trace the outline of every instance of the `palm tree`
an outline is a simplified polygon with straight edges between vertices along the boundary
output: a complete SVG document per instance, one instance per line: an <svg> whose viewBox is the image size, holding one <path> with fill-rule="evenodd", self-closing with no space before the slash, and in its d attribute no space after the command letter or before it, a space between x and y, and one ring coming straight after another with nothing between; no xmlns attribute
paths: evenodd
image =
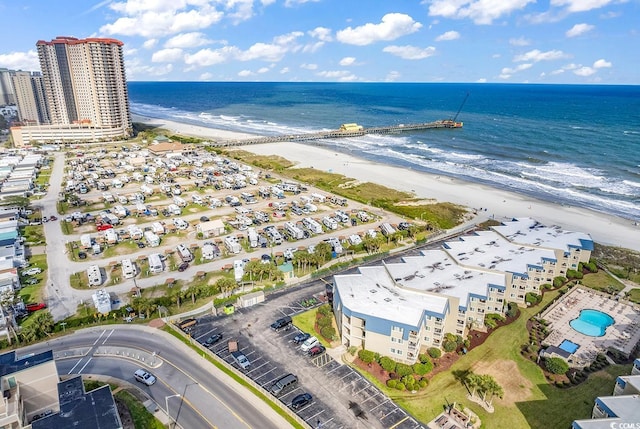
<svg viewBox="0 0 640 429"><path fill-rule="evenodd" d="M475 391L480 387L479 384L479 380L480 382L478 375L474 374L474 373L469 371L469 372L465 377L463 381L467 388L471 390L471 397L473 398L475 395Z"/></svg>
<svg viewBox="0 0 640 429"><path fill-rule="evenodd" d="M232 291L236 286L236 282L232 279L227 277L223 277L216 281L216 285L226 298L227 294L228 293Z"/></svg>
<svg viewBox="0 0 640 429"><path fill-rule="evenodd" d="M504 390L502 388L496 381L493 377L487 376L488 377L487 384L488 393L490 394L489 406L492 406L492 401L495 396L498 396L499 398L503 398L504 394Z"/></svg>

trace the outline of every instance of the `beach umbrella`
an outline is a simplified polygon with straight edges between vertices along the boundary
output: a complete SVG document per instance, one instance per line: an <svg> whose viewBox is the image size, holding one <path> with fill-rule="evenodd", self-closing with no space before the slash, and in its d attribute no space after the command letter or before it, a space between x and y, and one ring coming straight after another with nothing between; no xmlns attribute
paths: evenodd
<svg viewBox="0 0 640 429"><path fill-rule="evenodd" d="M137 258L137 260L141 260L140 261L148 259L147 258L147 256L145 255L139 255Z"/></svg>
<svg viewBox="0 0 640 429"><path fill-rule="evenodd" d="M207 274L206 273L205 271L200 271L196 272L196 277L202 278L203 277Z"/></svg>

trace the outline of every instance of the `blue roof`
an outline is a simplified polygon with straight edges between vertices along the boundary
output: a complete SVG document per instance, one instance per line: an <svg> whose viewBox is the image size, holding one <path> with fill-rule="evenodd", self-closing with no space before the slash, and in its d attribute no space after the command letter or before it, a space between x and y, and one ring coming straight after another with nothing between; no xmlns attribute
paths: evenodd
<svg viewBox="0 0 640 429"><path fill-rule="evenodd" d="M11 351L0 355L0 377L12 374L29 368L34 367L53 360L53 354L52 349L38 354L30 354L16 359L16 351Z"/></svg>

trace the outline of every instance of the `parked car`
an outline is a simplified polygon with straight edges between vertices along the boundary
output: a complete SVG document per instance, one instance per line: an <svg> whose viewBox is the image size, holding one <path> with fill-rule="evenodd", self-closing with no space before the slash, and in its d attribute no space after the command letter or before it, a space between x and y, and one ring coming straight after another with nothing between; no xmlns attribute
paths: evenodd
<svg viewBox="0 0 640 429"><path fill-rule="evenodd" d="M312 395L308 393L303 393L294 397L291 403L291 408L295 409L299 409L313 401Z"/></svg>
<svg viewBox="0 0 640 429"><path fill-rule="evenodd" d="M38 283L40 281L36 278L30 278L23 283L29 285L34 285Z"/></svg>
<svg viewBox="0 0 640 429"><path fill-rule="evenodd" d="M81 259L86 259L87 257L87 256L86 252L78 252L78 258Z"/></svg>
<svg viewBox="0 0 640 429"><path fill-rule="evenodd" d="M145 243L141 242L142 241L137 241L136 244L138 248L144 248L146 247Z"/></svg>
<svg viewBox="0 0 640 429"><path fill-rule="evenodd" d="M311 336L301 344L301 350L304 352L310 352L308 351L319 343L319 341L315 336Z"/></svg>
<svg viewBox="0 0 640 429"><path fill-rule="evenodd" d="M134 376L135 380L149 386L153 385L156 381L156 377L154 376L150 373L142 369L139 369L135 371Z"/></svg>
<svg viewBox="0 0 640 429"><path fill-rule="evenodd" d="M310 334L303 332L301 332L295 336L293 340L294 343L296 344L300 344L307 340L310 336Z"/></svg>
<svg viewBox="0 0 640 429"><path fill-rule="evenodd" d="M283 329L287 330L291 328L292 320L288 315L277 320L273 323L271 325L271 329L275 330L277 332Z"/></svg>
<svg viewBox="0 0 640 429"><path fill-rule="evenodd" d="M42 273L42 269L41 269L37 267L33 267L35 268L30 268L22 272L22 275L25 276L33 276Z"/></svg>
<svg viewBox="0 0 640 429"><path fill-rule="evenodd" d="M202 216L201 218L200 216L200 221L203 222L208 222L211 220L206 216Z"/></svg>
<svg viewBox="0 0 640 429"><path fill-rule="evenodd" d="M178 268L178 271L181 272L185 271L189 266L189 264L188 262L184 262L180 264Z"/></svg>
<svg viewBox="0 0 640 429"><path fill-rule="evenodd" d="M322 345L318 344L310 349L308 353L311 357L319 355L325 352L326 350L326 348Z"/></svg>
<svg viewBox="0 0 640 429"><path fill-rule="evenodd" d="M26 308L27 312L34 312L46 308L46 304L42 303L32 303L34 304L29 304L25 305L25 310Z"/></svg>
<svg viewBox="0 0 640 429"><path fill-rule="evenodd" d="M50 216L49 219L49 221L56 221L57 219L57 217L55 216Z"/></svg>
<svg viewBox="0 0 640 429"><path fill-rule="evenodd" d="M222 340L223 336L222 332L211 336L205 340L204 344L206 347L210 347L214 345L221 340Z"/></svg>

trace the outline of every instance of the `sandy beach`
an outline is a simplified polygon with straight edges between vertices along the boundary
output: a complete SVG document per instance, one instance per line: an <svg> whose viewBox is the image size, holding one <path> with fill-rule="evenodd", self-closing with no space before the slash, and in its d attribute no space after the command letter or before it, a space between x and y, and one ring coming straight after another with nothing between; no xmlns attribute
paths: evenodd
<svg viewBox="0 0 640 429"><path fill-rule="evenodd" d="M281 156L295 163L299 167L311 167L344 175L360 181L378 183L390 188L413 193L419 198L441 202L452 202L478 211L478 221L493 217L497 220L518 217L532 217L547 225L560 225L563 229L589 233L596 242L640 251L640 227L630 220L604 214L586 209L561 205L539 200L523 195L494 188L484 185L374 162L323 148L304 144L288 142L246 146L242 149L258 154ZM210 138L216 140L229 140L246 138L250 135L171 121L144 117L134 114L134 121L163 127L180 134Z"/></svg>

